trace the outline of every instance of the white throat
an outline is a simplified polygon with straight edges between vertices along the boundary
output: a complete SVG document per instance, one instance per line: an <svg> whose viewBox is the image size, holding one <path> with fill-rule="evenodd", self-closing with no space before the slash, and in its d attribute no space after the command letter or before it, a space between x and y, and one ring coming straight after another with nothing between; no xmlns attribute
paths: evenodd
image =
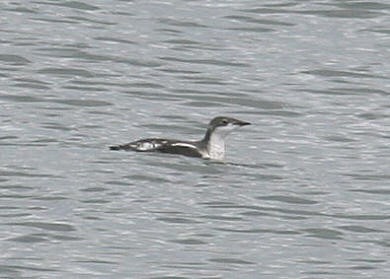
<svg viewBox="0 0 390 279"><path fill-rule="evenodd" d="M237 126L230 124L226 125L228 126L221 127L217 127L213 132L210 137L207 147L210 159L217 160L224 160L226 148L225 145L225 139L233 130L237 128Z"/></svg>
<svg viewBox="0 0 390 279"><path fill-rule="evenodd" d="M208 145L208 151L210 159L217 160L224 160L226 147L225 146L225 138L224 136L217 133L213 133L210 138Z"/></svg>

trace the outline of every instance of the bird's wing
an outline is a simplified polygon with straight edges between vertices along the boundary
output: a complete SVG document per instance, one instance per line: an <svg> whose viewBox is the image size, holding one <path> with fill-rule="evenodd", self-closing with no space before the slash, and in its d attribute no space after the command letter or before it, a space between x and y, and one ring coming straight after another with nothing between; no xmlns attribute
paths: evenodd
<svg viewBox="0 0 390 279"><path fill-rule="evenodd" d="M179 154L192 157L202 157L202 155L198 149L197 149L196 145L190 142L180 142L176 140L163 139L153 138L144 139L128 143L128 144L113 146L110 147L111 150L128 150L142 152L157 152L175 154Z"/></svg>
<svg viewBox="0 0 390 279"><path fill-rule="evenodd" d="M159 148L158 149L157 151L164 153L177 154L179 154L192 157L202 157L202 153L198 150L197 146L189 142L170 141L166 144L165 144Z"/></svg>
<svg viewBox="0 0 390 279"><path fill-rule="evenodd" d="M151 138L149 139L145 139L139 140L125 144L121 145L113 146L110 147L111 150L128 150L144 152L156 151L163 146L163 145L168 143L168 140L160 139L155 139Z"/></svg>

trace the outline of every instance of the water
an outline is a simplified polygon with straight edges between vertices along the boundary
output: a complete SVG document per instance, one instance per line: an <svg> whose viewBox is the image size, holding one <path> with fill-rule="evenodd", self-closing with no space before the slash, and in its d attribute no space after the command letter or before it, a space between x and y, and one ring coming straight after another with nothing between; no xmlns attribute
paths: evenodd
<svg viewBox="0 0 390 279"><path fill-rule="evenodd" d="M0 250L0 278L342 278L389 278L390 124L389 81L390 71L389 2L384 1L107 1L2 1L0 5L0 108ZM107 146L144 137L161 136L188 139L200 139L209 120L215 115L228 115L254 123L230 136L227 160L224 164L171 155L110 152Z"/></svg>

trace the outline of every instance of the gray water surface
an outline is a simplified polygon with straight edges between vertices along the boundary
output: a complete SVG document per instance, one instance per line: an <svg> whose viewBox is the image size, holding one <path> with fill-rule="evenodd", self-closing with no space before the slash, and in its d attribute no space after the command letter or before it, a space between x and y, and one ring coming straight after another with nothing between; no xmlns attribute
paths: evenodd
<svg viewBox="0 0 390 279"><path fill-rule="evenodd" d="M44 1L1 1L0 9L0 278L365 278L388 278L390 271L390 149L390 16L390 3L385 1L145 1ZM254 123L230 135L226 163L220 163L171 155L108 151L108 146L145 137L200 139L209 120L216 115L228 115Z"/></svg>

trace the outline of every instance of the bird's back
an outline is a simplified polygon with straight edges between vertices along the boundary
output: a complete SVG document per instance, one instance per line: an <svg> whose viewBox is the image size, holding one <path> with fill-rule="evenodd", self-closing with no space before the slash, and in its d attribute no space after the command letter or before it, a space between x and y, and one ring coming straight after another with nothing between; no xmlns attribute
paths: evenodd
<svg viewBox="0 0 390 279"><path fill-rule="evenodd" d="M122 145L110 146L110 150L122 150L144 152L157 152L175 154L179 154L192 157L202 157L202 151L198 147L198 142L191 142L187 141L185 142L176 140L164 139L152 138L144 139L132 142Z"/></svg>

